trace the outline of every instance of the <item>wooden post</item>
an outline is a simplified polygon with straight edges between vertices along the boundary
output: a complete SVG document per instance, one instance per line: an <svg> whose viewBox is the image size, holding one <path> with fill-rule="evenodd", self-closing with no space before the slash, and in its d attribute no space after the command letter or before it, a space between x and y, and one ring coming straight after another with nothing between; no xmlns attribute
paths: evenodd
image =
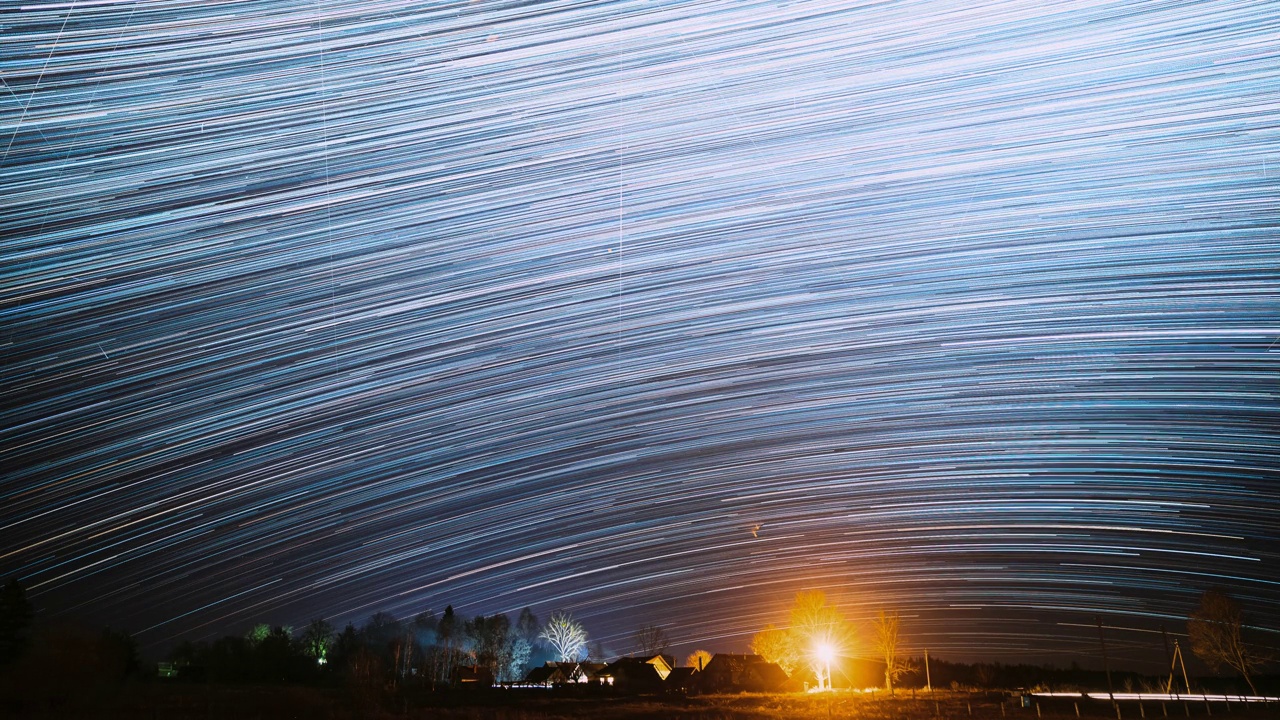
<svg viewBox="0 0 1280 720"><path fill-rule="evenodd" d="M1185 667L1180 646L1177 640L1175 640L1174 661L1180 665L1184 680L1184 684L1187 694L1191 694L1191 690ZM1172 685L1173 669L1171 666L1170 685Z"/></svg>
<svg viewBox="0 0 1280 720"><path fill-rule="evenodd" d="M924 652L926 675L926 688L932 695L932 689L929 662L929 654L927 648Z"/></svg>

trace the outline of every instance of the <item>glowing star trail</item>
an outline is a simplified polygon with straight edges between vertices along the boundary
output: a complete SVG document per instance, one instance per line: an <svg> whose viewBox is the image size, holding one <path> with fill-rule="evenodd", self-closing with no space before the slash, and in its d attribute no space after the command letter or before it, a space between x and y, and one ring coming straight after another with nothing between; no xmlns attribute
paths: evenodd
<svg viewBox="0 0 1280 720"><path fill-rule="evenodd" d="M650 622L663 624L678 647L739 650L804 587L820 588L855 621L883 608L902 612L903 648L959 657L1073 657L1093 651L1092 615L1106 616L1119 658L1152 659L1150 629L1180 623L1205 587L1228 588L1274 641L1280 628L1280 23L1273 2L564 2L307 2L42 2L0 9L0 464L0 576L19 576L43 613L86 616L137 632L144 646L241 630L251 622L357 621L378 608L400 616L450 603L465 614L564 608L607 644Z"/></svg>

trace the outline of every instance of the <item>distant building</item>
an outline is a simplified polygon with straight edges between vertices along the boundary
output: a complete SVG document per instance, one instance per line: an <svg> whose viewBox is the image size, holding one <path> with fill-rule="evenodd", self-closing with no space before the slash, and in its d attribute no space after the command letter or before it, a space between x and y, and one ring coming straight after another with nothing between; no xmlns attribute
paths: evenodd
<svg viewBox="0 0 1280 720"><path fill-rule="evenodd" d="M664 689L663 678L672 671L669 665L660 655L649 659L622 657L609 664L595 674L594 679L602 685L614 687L619 693L634 694L657 693Z"/></svg>
<svg viewBox="0 0 1280 720"><path fill-rule="evenodd" d="M699 669L692 667L674 667L664 680L664 686L666 691L670 693L686 694L694 689L695 676L697 675Z"/></svg>
<svg viewBox="0 0 1280 720"><path fill-rule="evenodd" d="M787 689L789 677L777 664L765 661L761 656L752 654L736 654L720 653L713 656L704 669L694 676L693 684L697 691L713 693L750 692L777 692Z"/></svg>
<svg viewBox="0 0 1280 720"><path fill-rule="evenodd" d="M606 666L602 663L596 663L556 662L552 661L541 667L533 668L527 675L523 683L543 687L554 687L575 684L583 684L595 681L594 675Z"/></svg>
<svg viewBox="0 0 1280 720"><path fill-rule="evenodd" d="M454 667L451 677L451 683L454 687L463 688L488 688L494 684L494 676L488 667L479 665Z"/></svg>
<svg viewBox="0 0 1280 720"><path fill-rule="evenodd" d="M558 666L558 664L549 663L540 667L536 667L530 670L524 679L524 684L529 685L548 688L563 684L567 682L566 676Z"/></svg>

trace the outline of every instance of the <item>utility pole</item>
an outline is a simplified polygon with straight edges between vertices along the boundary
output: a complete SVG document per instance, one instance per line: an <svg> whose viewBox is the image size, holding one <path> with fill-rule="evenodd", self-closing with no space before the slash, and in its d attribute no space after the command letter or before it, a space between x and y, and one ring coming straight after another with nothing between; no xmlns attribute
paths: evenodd
<svg viewBox="0 0 1280 720"><path fill-rule="evenodd" d="M1182 653L1180 647L1175 639L1175 648L1177 652L1178 659L1184 679L1184 684L1188 693L1192 692L1191 690Z"/></svg>
<svg viewBox="0 0 1280 720"><path fill-rule="evenodd" d="M1115 703L1113 686L1109 663L1100 615L1096 615L1095 618L1098 629L1100 642L1108 686L1109 696L1114 708Z"/></svg>
<svg viewBox="0 0 1280 720"><path fill-rule="evenodd" d="M1173 656L1170 663L1170 673L1166 688L1166 694L1171 693L1176 669L1181 666L1182 673L1184 680L1184 685L1189 695L1191 691L1185 668L1179 643L1175 639Z"/></svg>
<svg viewBox="0 0 1280 720"><path fill-rule="evenodd" d="M929 665L929 654L927 649L925 649L924 654L926 674L926 688L932 695L932 689Z"/></svg>

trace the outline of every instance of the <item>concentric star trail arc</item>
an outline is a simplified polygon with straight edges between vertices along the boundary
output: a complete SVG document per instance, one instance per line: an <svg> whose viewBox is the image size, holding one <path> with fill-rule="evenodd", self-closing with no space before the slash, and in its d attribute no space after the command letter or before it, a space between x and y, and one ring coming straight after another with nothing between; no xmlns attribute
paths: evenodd
<svg viewBox="0 0 1280 720"><path fill-rule="evenodd" d="M744 650L752 632L782 619L796 590L821 588L855 620L896 608L909 646L956 658L1079 658L1093 654L1092 616L1105 616L1121 661L1164 662L1149 630L1178 626L1204 588L1226 587L1273 641L1280 626L1280 234L1279 22L1271 2L727 2L136 1L0 7L0 307L4 400L0 415L0 574L20 578L43 613L90 618L136 632L145 647L239 631L252 622L358 621L379 608L400 616L451 604L464 614L569 609L614 653L645 623L664 624L680 649Z"/></svg>

